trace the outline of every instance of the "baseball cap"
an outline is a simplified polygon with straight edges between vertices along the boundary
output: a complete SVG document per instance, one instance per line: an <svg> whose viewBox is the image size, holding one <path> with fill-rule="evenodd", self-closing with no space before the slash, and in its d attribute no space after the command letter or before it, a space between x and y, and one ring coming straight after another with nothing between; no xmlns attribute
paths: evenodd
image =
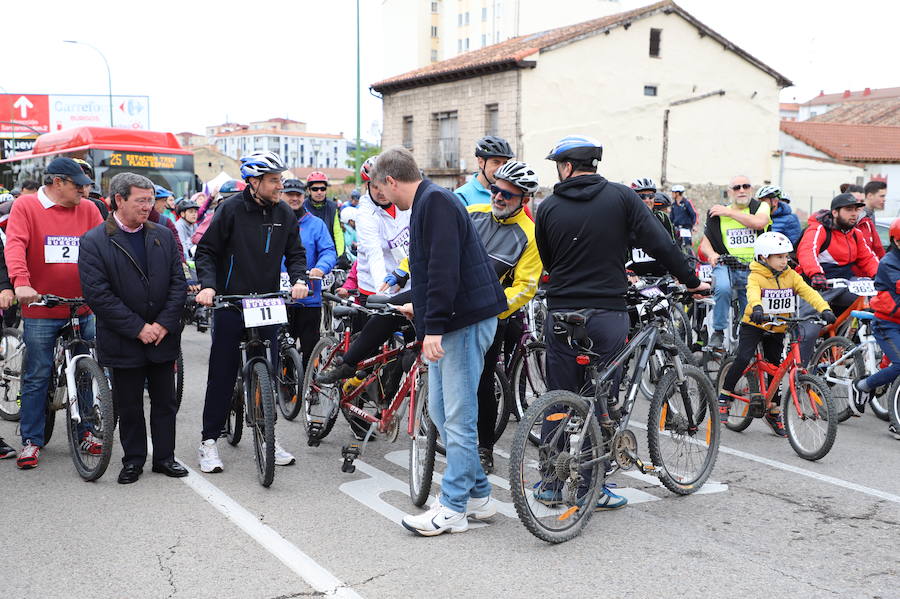
<svg viewBox="0 0 900 599"><path fill-rule="evenodd" d="M834 210L849 206L854 206L861 207L865 205L864 203L858 200L850 193L842 193L833 198L830 209Z"/></svg>
<svg viewBox="0 0 900 599"><path fill-rule="evenodd" d="M75 185L88 185L94 183L84 172L77 162L70 158L62 157L58 157L51 161L45 169L45 174L54 175L59 175L67 177L73 181Z"/></svg>
<svg viewBox="0 0 900 599"><path fill-rule="evenodd" d="M304 182L298 179L292 178L294 179L288 179L284 181L282 191L285 192L304 193L306 186Z"/></svg>
<svg viewBox="0 0 900 599"><path fill-rule="evenodd" d="M685 186L676 184L671 187L671 192L679 192L684 193L685 191Z"/></svg>

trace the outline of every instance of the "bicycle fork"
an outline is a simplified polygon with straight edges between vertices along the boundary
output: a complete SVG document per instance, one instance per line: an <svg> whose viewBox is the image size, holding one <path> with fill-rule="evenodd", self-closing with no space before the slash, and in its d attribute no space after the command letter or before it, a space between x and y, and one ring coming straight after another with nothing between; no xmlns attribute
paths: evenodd
<svg viewBox="0 0 900 599"><path fill-rule="evenodd" d="M66 363L65 372L67 388L68 401L70 408L71 418L76 424L80 424L82 421L78 399L78 391L75 378L75 373L78 362L83 359L92 357L88 354L79 354L72 356L71 350L65 349L65 359ZM97 381L92 381L92 397L96 397L98 393L97 385Z"/></svg>

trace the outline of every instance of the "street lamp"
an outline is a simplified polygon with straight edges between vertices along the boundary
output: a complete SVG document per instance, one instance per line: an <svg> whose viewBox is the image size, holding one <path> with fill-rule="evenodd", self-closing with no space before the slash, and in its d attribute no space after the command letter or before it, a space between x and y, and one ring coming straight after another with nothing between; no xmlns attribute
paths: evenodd
<svg viewBox="0 0 900 599"><path fill-rule="evenodd" d="M108 91L109 109L110 127L113 127L113 108L111 82L111 72L105 55L97 48L89 43L75 40L64 40L65 43L78 44L84 45L89 47L96 51L100 55L103 60L107 70L108 80Z"/></svg>

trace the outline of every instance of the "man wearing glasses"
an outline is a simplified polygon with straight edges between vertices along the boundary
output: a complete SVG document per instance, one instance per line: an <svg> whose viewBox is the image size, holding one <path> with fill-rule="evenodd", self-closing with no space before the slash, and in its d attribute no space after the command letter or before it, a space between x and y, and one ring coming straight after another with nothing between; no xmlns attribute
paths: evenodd
<svg viewBox="0 0 900 599"><path fill-rule="evenodd" d="M727 192L731 202L730 206L715 205L708 211L704 234L699 247L701 252L713 266L713 281L715 304L713 315L714 333L709 342L709 348L722 348L724 344L724 330L729 326L728 314L733 288L738 290L738 300L741 314L746 306L746 288L749 264L754 258L754 243L757 236L762 233L771 222L769 204L753 198L751 183L746 176L740 175L732 178Z"/></svg>
<svg viewBox="0 0 900 599"><path fill-rule="evenodd" d="M338 267L348 267L340 260L344 255L345 247L343 231L341 226L337 204L333 200L326 198L327 188L329 183L327 175L320 171L314 171L307 176L306 189L308 193L308 201L304 203L307 210L310 214L323 220L329 232L334 243L339 262Z"/></svg>
<svg viewBox="0 0 900 599"><path fill-rule="evenodd" d="M40 450L44 443L45 405L55 343L59 330L68 323L68 309L65 305L54 308L28 306L44 293L70 298L82 296L78 267L79 243L82 235L102 222L101 214L92 202L82 202L92 182L75 161L69 158L55 158L46 168L43 186L35 194L22 196L14 203L9 221L5 256L10 278L23 313L23 340L28 348L24 360L21 392L20 431L24 447L17 460L18 468L29 469L37 466ZM86 306L79 311L82 334L87 340L94 337L94 319ZM93 454L101 453L102 447L89 431L82 431L81 451Z"/></svg>

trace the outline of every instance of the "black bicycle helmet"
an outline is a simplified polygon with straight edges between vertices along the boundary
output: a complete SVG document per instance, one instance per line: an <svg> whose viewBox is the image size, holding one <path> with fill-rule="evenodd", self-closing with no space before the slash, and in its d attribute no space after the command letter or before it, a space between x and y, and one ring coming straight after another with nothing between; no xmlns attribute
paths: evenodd
<svg viewBox="0 0 900 599"><path fill-rule="evenodd" d="M496 157L511 159L514 155L508 142L502 138L494 136L485 136L476 142L475 157L485 158Z"/></svg>

